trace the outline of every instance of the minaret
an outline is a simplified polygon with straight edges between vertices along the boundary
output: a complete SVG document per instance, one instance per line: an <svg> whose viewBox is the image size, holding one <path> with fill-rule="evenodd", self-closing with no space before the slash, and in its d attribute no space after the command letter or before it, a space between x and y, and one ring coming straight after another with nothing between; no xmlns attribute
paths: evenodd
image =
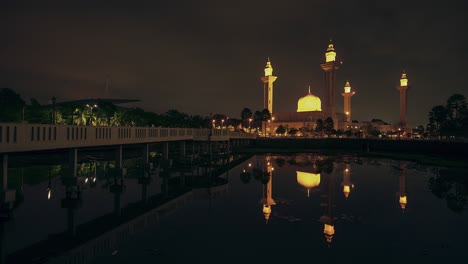
<svg viewBox="0 0 468 264"><path fill-rule="evenodd" d="M325 87L326 91L325 102L325 106L324 108L325 114L335 119L334 102L335 78L335 74L338 69L338 63L335 61L336 57L336 53L331 39L325 54L325 62L320 64L321 68L325 71Z"/></svg>
<svg viewBox="0 0 468 264"><path fill-rule="evenodd" d="M277 78L277 76L273 76L273 68L269 59L269 57L266 66L264 70L265 74L265 76L261 77L261 79L264 84L264 109L268 109L271 114L273 114L273 84Z"/></svg>
<svg viewBox="0 0 468 264"><path fill-rule="evenodd" d="M263 184L263 196L260 202L264 205L262 211L264 215L267 224L270 217L271 211L271 206L276 204L276 203L272 197L272 177L274 169L270 161L270 157L266 157L265 160L267 167L266 173L267 172L269 176L268 182L267 184Z"/></svg>
<svg viewBox="0 0 468 264"><path fill-rule="evenodd" d="M399 167L400 167L399 186L399 191L398 193L399 197L399 201L401 209L404 211L406 207L407 203L406 183L407 165L405 162L401 162Z"/></svg>
<svg viewBox="0 0 468 264"><path fill-rule="evenodd" d="M407 79L405 71L404 70L400 79L400 86L396 87L398 88L396 89L400 91L400 125L403 129L404 131L407 126L407 91L409 87L408 86L408 79Z"/></svg>
<svg viewBox="0 0 468 264"><path fill-rule="evenodd" d="M342 95L344 98L344 113L346 116L346 122L351 122L351 98L355 93L353 90L351 93L351 87L349 81L347 81L344 87L344 93L342 93Z"/></svg>
<svg viewBox="0 0 468 264"><path fill-rule="evenodd" d="M342 184L343 188L343 192L345 196L346 200L349 197L350 191L353 186L350 179L350 165L348 162L345 166L345 169L343 173L343 180Z"/></svg>

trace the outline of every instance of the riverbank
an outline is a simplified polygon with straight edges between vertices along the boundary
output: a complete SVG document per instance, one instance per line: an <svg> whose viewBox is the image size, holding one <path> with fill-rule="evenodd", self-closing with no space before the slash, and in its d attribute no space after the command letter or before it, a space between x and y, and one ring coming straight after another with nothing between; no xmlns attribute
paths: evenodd
<svg viewBox="0 0 468 264"><path fill-rule="evenodd" d="M393 159L413 161L423 165L437 166L455 168L463 168L468 169L468 144L461 142L421 141L393 140L346 139L270 139L257 139L253 145L249 146L237 146L232 149L236 153L250 154L265 153L285 154L290 153L318 153L324 155L341 155L346 154L361 157L389 158Z"/></svg>

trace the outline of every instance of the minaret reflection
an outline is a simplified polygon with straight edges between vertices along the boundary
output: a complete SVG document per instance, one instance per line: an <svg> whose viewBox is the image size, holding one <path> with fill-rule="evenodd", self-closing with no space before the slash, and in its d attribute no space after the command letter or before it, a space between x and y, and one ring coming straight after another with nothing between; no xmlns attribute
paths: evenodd
<svg viewBox="0 0 468 264"><path fill-rule="evenodd" d="M406 207L407 203L406 181L407 169L407 163L405 162L400 162L399 166L400 170L399 183L399 191L398 193L399 197L399 201L401 209L404 211Z"/></svg>
<svg viewBox="0 0 468 264"><path fill-rule="evenodd" d="M348 198L352 187L353 189L354 187L350 179L351 170L350 169L350 165L351 164L347 163L345 164L345 168L343 172L343 180L342 184L343 188L343 192L345 196L346 200Z"/></svg>
<svg viewBox="0 0 468 264"><path fill-rule="evenodd" d="M82 207L81 187L78 183L77 177L74 176L72 171L67 172L61 179L63 185L65 185L65 198L61 199L61 208L67 209L67 228L69 236L75 236L76 234L75 211Z"/></svg>
<svg viewBox="0 0 468 264"><path fill-rule="evenodd" d="M266 167L266 170L263 170L262 180L263 186L263 196L260 202L263 206L263 210L262 211L264 215L267 224L269 220L271 213L271 206L276 204L276 203L272 197L272 177L274 169L270 160L270 156L266 156L268 157L265 157L265 162L264 166Z"/></svg>
<svg viewBox="0 0 468 264"><path fill-rule="evenodd" d="M334 204L333 205L334 197L334 192L333 188L334 180L334 173L333 171L328 175L327 188L327 194L323 196L327 198L326 202L320 205L325 207L325 214L320 217L320 221L325 224L324 225L324 229L323 231L327 242L329 246L331 245L333 237L335 233L334 225L335 219L333 214L333 210Z"/></svg>

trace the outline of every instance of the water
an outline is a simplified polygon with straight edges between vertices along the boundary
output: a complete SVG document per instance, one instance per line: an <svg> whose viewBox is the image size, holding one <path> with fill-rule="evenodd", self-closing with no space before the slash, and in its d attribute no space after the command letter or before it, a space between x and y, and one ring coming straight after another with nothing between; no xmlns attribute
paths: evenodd
<svg viewBox="0 0 468 264"><path fill-rule="evenodd" d="M85 241L99 256L90 263L129 263L137 259L139 263L227 262L254 261L280 262L297 260L358 261L363 257L401 263L415 259L430 262L450 259L466 255L465 249L468 242L468 219L465 207L468 190L468 182L463 172L418 165L412 162L381 159L361 159L350 156L327 157L314 154L302 154L290 156L261 155L253 157L221 176L229 183L207 182L212 186L198 184L188 191L182 187L192 184L189 176L184 185L180 182L169 185L169 190L184 190L170 200L177 201L163 209L147 206L149 211L158 216L154 223L149 223L150 215L141 223L141 230L134 231L134 224L118 243L110 242L100 247ZM14 218L5 223L4 246L7 255L46 239L52 234L63 233L68 231L67 209L61 208L61 199L65 197L65 188L58 177L42 177L45 181L25 183L23 175L24 201L14 209ZM82 193L82 206L74 211L74 223L79 226L99 217L125 218L125 208L135 204L142 208L142 187L137 177L126 177L125 182L126 189L120 196L121 215L116 217L115 194L109 191L110 182L97 170L96 182L90 184L95 174L93 170L83 173L90 178L80 177L80 185L84 186ZM153 201L168 199L161 196L164 191L162 179L156 176L148 185L147 196L161 195ZM25 169L14 169L10 173L15 180ZM125 227L129 220L108 228L110 231ZM53 190L50 200L47 195L51 185ZM55 259L58 264L63 259Z"/></svg>

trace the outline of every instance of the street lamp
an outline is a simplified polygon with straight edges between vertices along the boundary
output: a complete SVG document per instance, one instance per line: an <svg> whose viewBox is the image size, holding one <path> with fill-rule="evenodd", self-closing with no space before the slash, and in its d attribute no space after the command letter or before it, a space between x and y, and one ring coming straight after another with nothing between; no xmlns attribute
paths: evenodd
<svg viewBox="0 0 468 264"><path fill-rule="evenodd" d="M214 118L212 121L212 125L214 129L216 127L215 120Z"/></svg>
<svg viewBox="0 0 468 264"><path fill-rule="evenodd" d="M224 127L224 121L226 120L223 119L221 120L222 124L221 129L225 128Z"/></svg>
<svg viewBox="0 0 468 264"><path fill-rule="evenodd" d="M249 120L249 133L251 133L251 124L252 118L249 118L248 122Z"/></svg>
<svg viewBox="0 0 468 264"><path fill-rule="evenodd" d="M54 97L52 97L53 113L52 118L53 116L53 121L52 119L54 126L56 123L56 117L55 108L56 98Z"/></svg>
<svg viewBox="0 0 468 264"><path fill-rule="evenodd" d="M90 116L90 120L89 125L93 124L92 123L93 115L93 109L98 107L97 106L96 104L92 105L87 104L86 106L89 108L90 108L90 113L91 111Z"/></svg>

